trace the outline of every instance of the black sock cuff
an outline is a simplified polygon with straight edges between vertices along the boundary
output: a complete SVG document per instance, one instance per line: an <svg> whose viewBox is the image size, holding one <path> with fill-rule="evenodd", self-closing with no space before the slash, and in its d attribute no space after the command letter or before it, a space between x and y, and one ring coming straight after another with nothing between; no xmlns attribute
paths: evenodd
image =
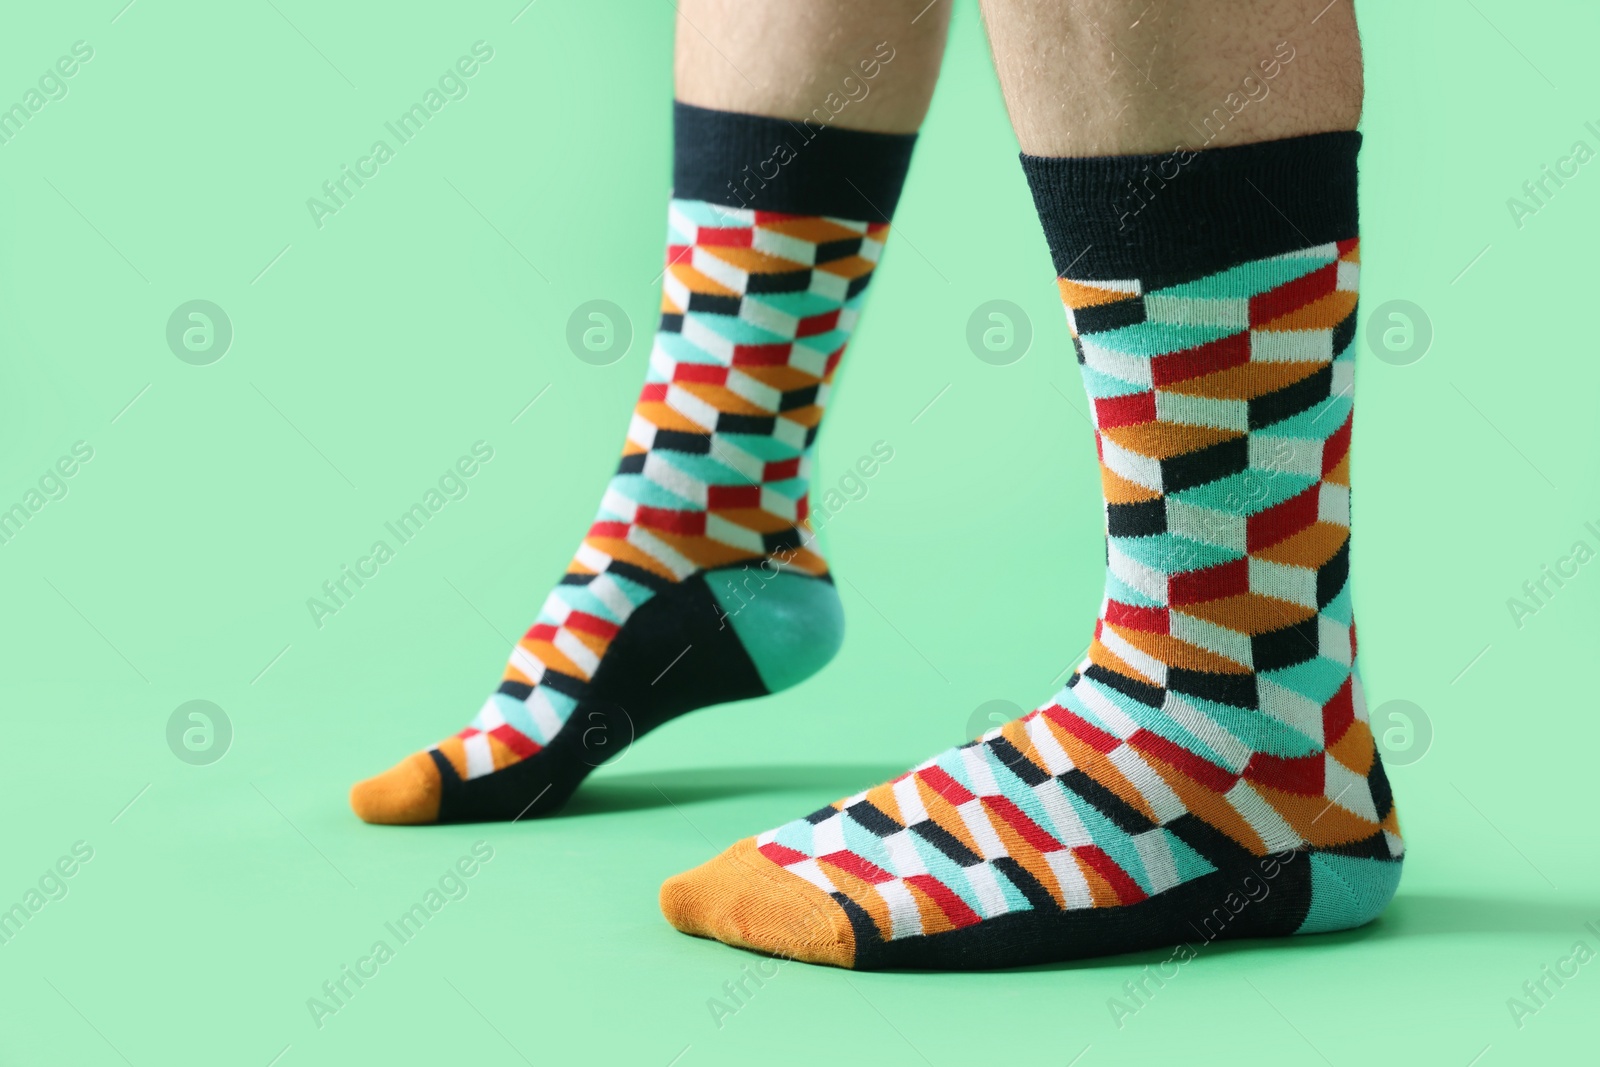
<svg viewBox="0 0 1600 1067"><path fill-rule="evenodd" d="M1166 279L1168 284L1197 277L1244 262L1357 236L1357 156L1362 136L1355 132L1333 132L1199 151L1180 148L1165 154L1080 158L1020 156L1059 275L1083 280Z"/></svg>
<svg viewBox="0 0 1600 1067"><path fill-rule="evenodd" d="M674 196L763 211L830 216L870 222L889 221L897 204L917 135L869 132L710 109L674 102Z"/></svg>

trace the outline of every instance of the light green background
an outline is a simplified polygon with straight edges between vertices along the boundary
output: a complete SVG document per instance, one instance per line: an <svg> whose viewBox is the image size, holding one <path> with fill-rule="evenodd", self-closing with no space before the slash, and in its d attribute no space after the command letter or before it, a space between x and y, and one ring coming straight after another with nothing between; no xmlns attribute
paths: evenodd
<svg viewBox="0 0 1600 1067"><path fill-rule="evenodd" d="M10 504L80 438L95 456L0 554L4 828L0 904L10 905L79 839L95 855L0 953L0 1063L116 1064L551 1063L1027 1062L1528 1063L1592 1058L1600 964L1589 964L1518 1030L1505 1002L1598 922L1593 684L1600 562L1590 563L1519 630L1505 601L1597 527L1595 301L1600 163L1591 163L1519 231L1505 201L1600 123L1599 14L1591 4L1448 0L1363 4L1369 91L1363 166L1364 308L1410 299L1432 318L1433 349L1410 367L1360 356L1355 571L1365 675L1373 705L1404 698L1425 709L1435 736L1426 758L1391 772L1411 850L1398 900L1378 925L1349 935L1208 950L1118 1030L1106 1002L1160 953L988 975L857 975L790 964L719 1030L706 1003L754 957L673 933L655 909L658 883L736 840L875 781L965 736L968 715L985 700L1040 701L1085 644L1103 573L1096 468L1065 326L973 4L959 4L944 77L816 465L829 483L880 438L896 456L826 532L850 620L846 649L821 676L774 699L704 711L653 735L595 778L567 816L535 823L399 831L361 826L345 806L347 785L460 726L474 711L592 515L647 358L668 186L671 4L536 2L421 5L205 4L102 0L9 10L0 44L0 103L17 99L80 38L95 55L0 153L0 503ZM479 838L495 849L464 900L451 904L319 1031L305 1003ZM335 617L316 629L304 603L478 439L495 459ZM320 231L304 203L480 38L495 58ZM637 334L626 359L595 368L565 348L567 315L591 298L625 307ZM965 348L967 315L996 297L1027 309L1036 339L1020 363L991 367ZM219 703L236 732L225 759L194 768L167 750L166 718L191 698ZM188 366L166 348L167 316L192 298L222 305L236 334L220 363Z"/></svg>

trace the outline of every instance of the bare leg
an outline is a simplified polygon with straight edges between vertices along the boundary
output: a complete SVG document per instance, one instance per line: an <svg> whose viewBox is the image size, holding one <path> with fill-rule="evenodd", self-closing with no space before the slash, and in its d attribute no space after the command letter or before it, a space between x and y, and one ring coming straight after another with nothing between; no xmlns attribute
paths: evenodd
<svg viewBox="0 0 1600 1067"><path fill-rule="evenodd" d="M944 50L949 11L946 0L927 6L926 0L830 0L798 4L781 0L680 0L674 71L678 100L706 108L797 120L807 119L844 128L892 133L914 133L926 114Z"/></svg>
<svg viewBox="0 0 1600 1067"><path fill-rule="evenodd" d="M1248 0L981 0L1004 97L1023 152L1043 156L1125 155L1243 144L1312 133L1354 129L1360 116L1363 84L1359 38L1350 0Z"/></svg>

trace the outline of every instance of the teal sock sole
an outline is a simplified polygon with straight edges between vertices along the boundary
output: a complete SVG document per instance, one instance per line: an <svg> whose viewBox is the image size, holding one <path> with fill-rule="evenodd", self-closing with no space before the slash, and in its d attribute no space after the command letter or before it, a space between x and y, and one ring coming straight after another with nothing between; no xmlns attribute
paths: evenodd
<svg viewBox="0 0 1600 1067"><path fill-rule="evenodd" d="M712 571L705 576L711 591L723 611L722 623L734 631L770 693L790 688L821 670L841 648L844 629L843 608L833 582L805 575L780 572L772 574L746 568L739 571Z"/></svg>
<svg viewBox="0 0 1600 1067"><path fill-rule="evenodd" d="M573 725L559 731L549 745L525 759L491 774L464 780L437 748L429 751L442 780L438 822L488 821L539 817L559 809L593 769L627 749L637 738L684 713L716 704L755 698L796 685L825 666L839 649L843 633L843 615L837 592L829 579L782 573L762 577L747 569L702 572L660 591L638 608L618 633L572 713Z"/></svg>
<svg viewBox="0 0 1600 1067"><path fill-rule="evenodd" d="M1313 852L1308 855L1311 872L1311 901L1305 918L1295 933L1300 934L1337 931L1355 928L1372 921L1383 911L1395 894L1401 876L1402 860L1356 857L1324 852Z"/></svg>

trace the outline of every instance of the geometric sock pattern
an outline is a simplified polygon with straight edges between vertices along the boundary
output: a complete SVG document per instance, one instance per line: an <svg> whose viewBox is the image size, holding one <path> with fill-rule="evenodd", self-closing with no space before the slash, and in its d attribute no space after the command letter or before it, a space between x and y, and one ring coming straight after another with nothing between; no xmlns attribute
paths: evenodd
<svg viewBox="0 0 1600 1067"><path fill-rule="evenodd" d="M1109 564L1105 599L1086 661L1051 702L977 741L948 751L892 781L757 837L763 855L868 913L884 940L949 930L1016 909L1090 907L1133 903L1213 869L1204 855L1165 828L1183 815L1196 815L1256 856L1311 845L1360 845L1396 857L1403 850L1357 679L1348 581L1350 401L1358 254L1354 239L1247 264L1181 285L1145 292L1138 281L1059 282L1093 411L1104 493Z"/></svg>
<svg viewBox="0 0 1600 1067"><path fill-rule="evenodd" d="M502 682L467 728L433 747L464 781L487 775L539 753L568 722L617 633L634 613L661 590L698 573L780 555L785 571L827 579L826 562L807 546L807 497L812 449L835 372L887 233L885 224L753 210L675 198L671 204L662 313L645 382L631 420L622 458L594 521L564 576L511 654Z"/></svg>
<svg viewBox="0 0 1600 1067"><path fill-rule="evenodd" d="M843 641L843 611L826 564L812 546L807 497L813 449L845 346L853 332L908 171L916 135L861 131L673 103L672 183L660 317L622 453L580 546L510 655L501 682L464 730L351 787L350 806L366 823L410 825L538 818L561 809L594 768L628 750L634 740L695 709L765 696L799 684L829 663Z"/></svg>
<svg viewBox="0 0 1600 1067"><path fill-rule="evenodd" d="M1405 851L1358 679L1349 583L1349 453L1359 251L1354 238L1245 262L1185 280L1058 280L1090 402L1103 484L1108 567L1104 598L1087 657L1055 697L1026 716L944 752L891 780L755 837L752 851L839 904L854 931L854 966L886 965L885 947L971 928L1006 929L1005 917L1131 907L1253 858L1296 850L1394 863ZM1013 923L1012 944L939 956L940 965L1000 965L1030 951Z"/></svg>

